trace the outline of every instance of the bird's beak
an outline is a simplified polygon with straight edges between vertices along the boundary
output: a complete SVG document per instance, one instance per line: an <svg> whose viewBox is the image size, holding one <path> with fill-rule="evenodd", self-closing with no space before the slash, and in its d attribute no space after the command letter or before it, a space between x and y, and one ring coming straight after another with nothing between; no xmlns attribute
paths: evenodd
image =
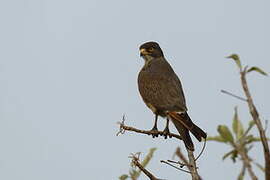
<svg viewBox="0 0 270 180"><path fill-rule="evenodd" d="M148 54L146 50L147 49L142 48L144 49L140 49L140 56L143 56Z"/></svg>

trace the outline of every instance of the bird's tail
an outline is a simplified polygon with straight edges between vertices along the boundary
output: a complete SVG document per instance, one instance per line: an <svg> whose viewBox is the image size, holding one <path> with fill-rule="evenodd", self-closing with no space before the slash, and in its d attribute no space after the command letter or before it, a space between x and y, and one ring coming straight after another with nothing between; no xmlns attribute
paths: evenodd
<svg viewBox="0 0 270 180"><path fill-rule="evenodd" d="M194 150L194 146L193 143L189 134L189 131L195 136L198 141L201 141L203 137L205 139L207 136L207 134L200 128L192 122L192 121L186 112L181 114L176 112L169 112L168 114L173 123L183 139L184 142L186 147L191 150L193 151Z"/></svg>

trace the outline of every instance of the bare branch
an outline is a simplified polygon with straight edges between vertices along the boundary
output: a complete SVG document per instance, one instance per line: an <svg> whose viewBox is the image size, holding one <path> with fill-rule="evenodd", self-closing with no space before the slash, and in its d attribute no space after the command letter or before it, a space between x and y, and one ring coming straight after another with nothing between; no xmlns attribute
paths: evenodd
<svg viewBox="0 0 270 180"><path fill-rule="evenodd" d="M201 180L201 179L197 171L197 168L195 158L193 153L194 152L187 149L189 161L190 165L191 165L190 170L192 175L192 179L195 180Z"/></svg>
<svg viewBox="0 0 270 180"><path fill-rule="evenodd" d="M191 151L187 149L189 162L186 158L181 151L179 147L176 150L175 154L179 157L179 159L183 161L183 163L187 165L187 167L189 170L191 174L192 178L192 180L201 180L201 178L198 173L197 170L197 168L195 158L193 154L193 151Z"/></svg>
<svg viewBox="0 0 270 180"><path fill-rule="evenodd" d="M184 167L185 164L189 169L190 167L188 166L191 166L186 158L181 151L182 150L178 147L176 150L175 155L182 161L184 162L182 163Z"/></svg>
<svg viewBox="0 0 270 180"><path fill-rule="evenodd" d="M161 135L161 136L163 135L163 131L159 131L155 132L148 130L141 130L133 127L127 126L124 124L125 120L125 117L123 116L122 122L118 122L119 126L119 131L116 135L118 136L120 134L124 134L126 130L127 131L130 131L142 134L153 135ZM167 136L171 137L178 138L176 139L182 140L181 136L178 135L173 133L171 133Z"/></svg>
<svg viewBox="0 0 270 180"><path fill-rule="evenodd" d="M172 163L177 164L182 168L189 165L190 164L186 164L182 163L179 161L167 160L168 162Z"/></svg>
<svg viewBox="0 0 270 180"><path fill-rule="evenodd" d="M264 128L263 128L261 120L260 120L258 112L253 102L253 100L249 90L246 78L246 69L248 68L244 68L244 70L240 72L241 77L241 81L242 87L245 93L247 99L247 103L249 108L250 113L258 129L263 147L264 151L265 163L265 178L266 180L270 180L270 154L268 142L266 137Z"/></svg>
<svg viewBox="0 0 270 180"><path fill-rule="evenodd" d="M242 169L238 177L238 180L240 176L241 177L243 178L245 174L246 168L245 164L244 166L243 164Z"/></svg>
<svg viewBox="0 0 270 180"><path fill-rule="evenodd" d="M182 153L181 152L179 147L178 149L180 150L176 151L176 155L185 163L181 164L180 162L176 164L179 164L183 166L179 168L171 163L175 163L172 161L160 161L177 169L191 174L192 178L192 180L201 180L200 176L198 174L196 165L196 161L201 155L205 148L205 142L202 150L199 155L195 160L193 153L194 152L187 149L188 155L188 159L189 159L188 161ZM163 132L164 131L159 131L155 132L147 130L143 130L137 129L133 127L127 126L124 124L125 120L125 117L123 116L122 122L118 122L119 126L119 131L117 134L117 135L126 133L124 132L127 131L131 131L142 134L153 135L164 135ZM169 137L173 137L182 140L181 136L171 133L170 132ZM134 164L140 168L140 164L136 164L138 163L138 159L137 161L134 161ZM184 166L188 166L186 167L190 170L188 171L182 169ZM142 170L146 175L149 172L145 171L145 172ZM153 178L152 176L148 176L150 179L150 177Z"/></svg>
<svg viewBox="0 0 270 180"><path fill-rule="evenodd" d="M175 155L179 156L177 157L181 156L183 158L179 158L185 162L186 163L182 163L179 161L167 160L167 163L172 163L180 165L180 168L182 168L186 166L190 166L191 165L187 163L187 159L186 161L184 154L183 156L181 152L180 150L177 149L175 153ZM205 139L203 147L201 151L197 157L196 156L195 161L197 161L203 153L205 149L206 145L206 141ZM178 152L179 151L180 151L180 153Z"/></svg>
<svg viewBox="0 0 270 180"><path fill-rule="evenodd" d="M138 156L137 156L133 154L131 157L132 159L132 163L137 167L151 180L162 180L157 178L152 174L152 173L147 170L140 164Z"/></svg>
<svg viewBox="0 0 270 180"><path fill-rule="evenodd" d="M171 162L173 161L168 160L166 161L162 160L159 162L164 163L179 170L187 173L191 173L191 172L183 169L182 170L183 166L181 167L180 165L180 168L170 163ZM177 162L177 164L178 164L178 163Z"/></svg>

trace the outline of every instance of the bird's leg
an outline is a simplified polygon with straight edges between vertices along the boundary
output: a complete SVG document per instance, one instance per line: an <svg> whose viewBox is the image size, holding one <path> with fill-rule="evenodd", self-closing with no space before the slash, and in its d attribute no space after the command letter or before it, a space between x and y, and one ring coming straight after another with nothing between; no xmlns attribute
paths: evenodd
<svg viewBox="0 0 270 180"><path fill-rule="evenodd" d="M155 114L155 120L153 128L150 130L153 134L152 135L153 138L158 137L158 131L157 124L158 116L159 115Z"/></svg>
<svg viewBox="0 0 270 180"><path fill-rule="evenodd" d="M166 140L168 135L171 139L172 136L170 135L169 126L169 118L165 119L168 120L166 122L166 126L164 130L163 131L163 135L165 138Z"/></svg>

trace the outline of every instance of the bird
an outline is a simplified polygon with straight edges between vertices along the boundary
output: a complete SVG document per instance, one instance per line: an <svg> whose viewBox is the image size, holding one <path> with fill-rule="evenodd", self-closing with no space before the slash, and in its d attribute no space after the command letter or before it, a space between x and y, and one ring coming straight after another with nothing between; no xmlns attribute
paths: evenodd
<svg viewBox="0 0 270 180"><path fill-rule="evenodd" d="M171 121L174 125L179 133L187 149L194 151L194 145L190 136L189 131L193 134L198 141L201 141L203 138L206 139L207 135L200 127L193 123L187 112L186 102L184 94L180 80L176 74L171 66L165 58L162 50L157 42L150 41L143 44L139 47L140 55L144 60L144 64L139 73L137 81L138 85L139 92L146 106L155 114L154 125L150 131L152 132L153 138L158 136L158 132L157 123L159 116L166 118L166 126L162 134L165 138L170 137L169 122Z"/></svg>

